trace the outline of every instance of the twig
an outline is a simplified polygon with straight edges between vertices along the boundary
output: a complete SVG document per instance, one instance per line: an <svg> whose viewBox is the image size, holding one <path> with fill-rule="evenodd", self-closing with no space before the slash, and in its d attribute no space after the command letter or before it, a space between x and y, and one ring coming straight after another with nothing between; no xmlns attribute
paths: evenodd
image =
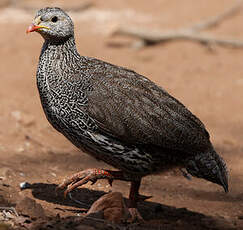
<svg viewBox="0 0 243 230"><path fill-rule="evenodd" d="M225 38L218 38L209 34L199 32L201 31L217 25L222 22L225 18L237 13L241 9L243 2L242 0L240 0L232 7L221 14L199 23L197 23L190 27L181 29L164 31L164 32L152 30L141 29L133 27L121 27L116 30L113 34L123 35L127 35L138 38L143 42L139 42L140 46L148 45L175 40L181 39L194 41L199 42L204 45L217 44L223 46L230 46L236 48L243 48L243 41L235 39Z"/></svg>
<svg viewBox="0 0 243 230"><path fill-rule="evenodd" d="M233 6L222 13L216 16L214 16L203 22L198 23L194 25L193 25L191 29L195 31L200 31L205 29L209 29L210 28L216 26L220 23L225 19L236 14L237 13L241 10L243 2L242 0L238 0L234 6L233 4Z"/></svg>
<svg viewBox="0 0 243 230"><path fill-rule="evenodd" d="M169 31L161 33L154 31L139 30L139 29L130 27L132 28L123 29L125 28L120 28L119 33L119 34L128 35L141 38L145 43L146 44L153 44L161 42L166 42L172 40L174 40L185 39L199 42L205 45L212 44L216 44L225 46L229 46L237 48L238 46L239 48L243 47L243 41L234 39L230 39L224 38L226 39L217 38L211 35L204 33L196 33L188 30L181 30Z"/></svg>

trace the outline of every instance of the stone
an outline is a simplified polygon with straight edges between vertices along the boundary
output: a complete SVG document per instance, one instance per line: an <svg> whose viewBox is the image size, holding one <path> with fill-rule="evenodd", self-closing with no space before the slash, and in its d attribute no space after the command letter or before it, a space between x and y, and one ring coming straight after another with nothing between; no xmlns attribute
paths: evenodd
<svg viewBox="0 0 243 230"><path fill-rule="evenodd" d="M115 223L119 223L123 222L127 220L129 216L129 212L128 209L125 204L122 194L119 192L111 192L101 197L96 201L93 204L89 210L87 214L88 215L102 211L103 211L103 213L104 219Z"/></svg>

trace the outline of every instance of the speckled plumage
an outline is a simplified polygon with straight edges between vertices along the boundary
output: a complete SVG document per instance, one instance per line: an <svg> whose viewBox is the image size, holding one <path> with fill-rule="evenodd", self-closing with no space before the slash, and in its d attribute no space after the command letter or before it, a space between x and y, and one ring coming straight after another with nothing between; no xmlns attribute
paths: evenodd
<svg viewBox="0 0 243 230"><path fill-rule="evenodd" d="M156 173L160 173L175 167L185 167L190 174L213 182L222 185L226 191L228 190L227 173L226 166L223 160L215 151L209 139L209 135L202 122L177 100L171 96L163 89L145 77L125 68L120 67L89 57L80 56L76 49L72 22L68 15L58 8L44 8L39 11L36 17L41 17L43 25L50 27L50 30L42 29L37 31L46 39L41 52L37 73L37 83L44 112L49 122L75 145L96 158L102 160L124 172L128 180ZM60 22L50 23L53 15L57 16Z"/></svg>

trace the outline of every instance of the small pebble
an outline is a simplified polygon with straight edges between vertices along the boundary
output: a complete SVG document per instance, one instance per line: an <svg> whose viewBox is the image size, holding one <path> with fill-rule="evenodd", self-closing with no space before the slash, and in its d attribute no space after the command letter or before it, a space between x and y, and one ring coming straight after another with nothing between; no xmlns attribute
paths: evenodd
<svg viewBox="0 0 243 230"><path fill-rule="evenodd" d="M21 190L27 189L31 187L31 184L27 182L23 182L19 184Z"/></svg>
<svg viewBox="0 0 243 230"><path fill-rule="evenodd" d="M52 172L50 174L54 177L58 176L55 174L57 173Z"/></svg>
<svg viewBox="0 0 243 230"><path fill-rule="evenodd" d="M23 177L26 175L22 172L20 172L19 175Z"/></svg>

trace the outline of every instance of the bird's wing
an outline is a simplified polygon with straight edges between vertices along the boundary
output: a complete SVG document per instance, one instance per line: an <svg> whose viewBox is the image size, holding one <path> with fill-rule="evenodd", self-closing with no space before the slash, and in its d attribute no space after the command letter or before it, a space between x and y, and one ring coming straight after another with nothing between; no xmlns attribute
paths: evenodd
<svg viewBox="0 0 243 230"><path fill-rule="evenodd" d="M87 111L92 118L97 121L99 131L105 132L121 140L126 143L153 145L160 146L166 148L191 151L202 148L209 145L209 135L201 121L195 116L183 105L177 100L171 96L164 90L148 79L130 70L102 62L101 66L99 60L94 59L93 61L97 62L95 70L91 74L92 89L88 93L88 106Z"/></svg>

